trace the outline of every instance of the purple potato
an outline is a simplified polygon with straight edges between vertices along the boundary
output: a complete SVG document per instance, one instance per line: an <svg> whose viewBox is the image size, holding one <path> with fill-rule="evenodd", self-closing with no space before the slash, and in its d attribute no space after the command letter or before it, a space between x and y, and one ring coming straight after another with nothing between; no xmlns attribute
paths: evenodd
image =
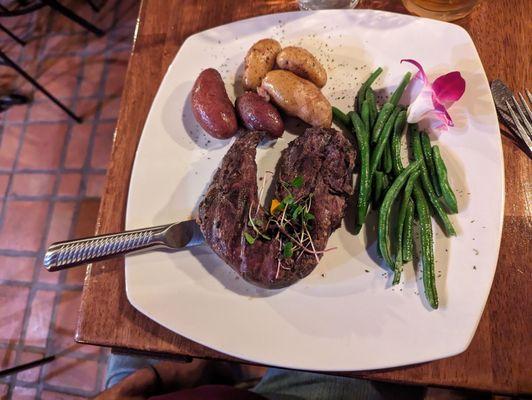
<svg viewBox="0 0 532 400"><path fill-rule="evenodd" d="M270 103L265 100L255 92L246 92L237 98L236 103L236 108L238 113L246 128L250 130L264 131L268 133L271 137L276 138L281 137L284 131L284 123L277 109Z"/></svg>
<svg viewBox="0 0 532 400"><path fill-rule="evenodd" d="M201 72L194 84L191 94L192 109L196 120L207 133L218 139L227 139L233 136L236 132L238 127L236 115L233 105L228 96L223 81L219 72L216 69L210 68Z"/></svg>

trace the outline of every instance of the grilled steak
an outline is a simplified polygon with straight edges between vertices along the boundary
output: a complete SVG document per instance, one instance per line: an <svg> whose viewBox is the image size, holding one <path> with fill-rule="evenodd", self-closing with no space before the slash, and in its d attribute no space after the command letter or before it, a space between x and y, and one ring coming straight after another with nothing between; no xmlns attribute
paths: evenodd
<svg viewBox="0 0 532 400"><path fill-rule="evenodd" d="M313 252L303 252L296 257L282 257L282 242L275 227L268 232L269 239L258 237L252 245L246 240L245 233L255 234L249 223L251 218L255 221L268 220L268 214L259 204L257 189L257 167L255 162L256 148L261 138L260 132L248 132L239 137L226 154L199 208L199 224L207 242L216 253L247 281L258 286L268 288L279 288L289 286L307 275L315 268L332 232L339 227L346 207L346 198L353 192L352 177L355 154L352 146L342 133L332 129L310 128L301 136L292 141L282 153L279 163L279 176L274 198L283 199L290 193L295 198L304 198L311 193L312 199L310 210L314 217L308 232L312 239ZM292 182L297 176L305 183L296 187L287 187L286 182Z"/></svg>

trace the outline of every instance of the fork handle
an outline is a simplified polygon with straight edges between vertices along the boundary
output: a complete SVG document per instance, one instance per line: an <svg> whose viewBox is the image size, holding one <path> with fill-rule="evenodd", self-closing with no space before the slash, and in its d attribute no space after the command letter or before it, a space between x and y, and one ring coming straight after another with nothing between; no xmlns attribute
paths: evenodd
<svg viewBox="0 0 532 400"><path fill-rule="evenodd" d="M120 233L101 235L88 238L58 242L51 245L45 255L44 260L44 267L51 272L65 269L79 265L112 257L151 247L165 244L163 234L165 230L169 225L160 226L128 231Z"/></svg>

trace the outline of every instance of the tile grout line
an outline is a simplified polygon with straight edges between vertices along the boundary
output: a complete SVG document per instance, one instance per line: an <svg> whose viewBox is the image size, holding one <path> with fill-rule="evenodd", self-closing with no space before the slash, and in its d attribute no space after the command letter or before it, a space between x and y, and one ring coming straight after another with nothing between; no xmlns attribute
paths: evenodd
<svg viewBox="0 0 532 400"><path fill-rule="evenodd" d="M25 126L24 122L29 120L30 109L29 104L24 115L24 120L18 141L17 148L15 152L15 157L12 165L7 170L9 174L8 181L6 185L5 193L7 194L10 188L11 182L13 179L13 173L18 156L21 150L23 142L23 135L22 131L24 130ZM2 130L0 134L0 147L4 138L4 129L6 125L5 117L8 110L3 113ZM0 230L3 226L3 219L6 207L7 207L7 202L4 202L0 210ZM17 63L20 64L22 57L25 52L26 48L22 47L19 54L17 59ZM36 19L35 15L32 16L32 21Z"/></svg>
<svg viewBox="0 0 532 400"><path fill-rule="evenodd" d="M22 147L24 140L25 127L22 123L22 128L19 133L18 141L14 159L9 173L5 191L7 193L9 190L13 180L13 171ZM0 229L3 229L3 223L8 201L4 201L0 210ZM12 391L11 384L13 380L13 376L7 376L4 381L7 384L8 390L6 394L6 398L10 398L10 391ZM15 360L17 357L18 347L18 343L13 344L9 343L6 347L9 351L13 351L15 354ZM26 306L23 315L23 322L28 310L28 306L30 299L30 292L29 290L26 299ZM22 47L17 58L17 63L20 63L22 57L26 50L26 48ZM30 112L30 106L29 104L25 111L24 117L24 121L28 120ZM2 139L4 138L3 134L7 112L3 114L2 129ZM30 19L30 26L36 18L33 14ZM25 28L26 30L28 26L26 21ZM18 339L20 342L20 337Z"/></svg>
<svg viewBox="0 0 532 400"><path fill-rule="evenodd" d="M93 397L93 392L85 391L81 389L73 388L68 388L60 386L44 383L43 388L44 390L51 391L62 394L78 396L85 398ZM21 387L31 389L37 389L39 383L32 382L21 381L17 383L17 387ZM35 399L41 399L40 395L36 393ZM6 400L10 397L2 397L2 400ZM13 400L17 400L15 399L11 398Z"/></svg>
<svg viewBox="0 0 532 400"><path fill-rule="evenodd" d="M23 168L18 170L10 171L0 170L0 175L8 175L12 172L26 174L53 174L57 169L31 169ZM81 167L82 168L65 168L61 169L61 173L81 173L85 171L89 173L96 174L105 174L107 170L100 168L85 168Z"/></svg>
<svg viewBox="0 0 532 400"><path fill-rule="evenodd" d="M23 316L23 321L20 335L15 346L15 365L20 364L21 355L22 353L20 349L25 339L28 322L31 314L31 305L35 296L35 291L31 286L30 288ZM20 132L19 145L17 149L13 166L14 171L19 161L19 157L23 146L27 130L27 125L24 123L21 134ZM8 377L8 390L6 396L7 399L11 399L16 381L16 375ZM4 202L0 219L0 225L3 229L4 218L8 202ZM6 192L9 193L14 177L14 173L12 173L8 179L8 183L6 188ZM27 122L32 108L31 102L26 110L24 121ZM35 26L39 14L33 14L30 22L30 26ZM36 281L38 274L38 270L33 270L32 282ZM42 42L39 43L38 53L42 50L43 46ZM35 69L38 71L39 67L38 63ZM49 226L49 220L46 226L47 230ZM26 49L21 49L22 54Z"/></svg>
<svg viewBox="0 0 532 400"><path fill-rule="evenodd" d="M36 293L39 288L34 283L40 269L40 261L44 252L46 236L42 238L41 250L37 252L36 262L34 270L34 274L33 283L30 287L30 299L28 299L28 306L32 303ZM62 154L61 158L63 163L66 156L67 143L71 134L74 123L72 120L68 120L68 129L67 136L63 144ZM51 226L51 222L56 203L55 201L50 201L48 206L49 210L47 221L45 224L45 232L49 232ZM78 80L74 95L70 100L74 103L70 106L75 107L76 101L76 93L79 89L83 75L82 67L80 73L78 73ZM57 193L58 188L60 181L61 172L62 168L57 168L55 171L56 178L54 186L53 193ZM60 293L56 291L54 297L54 304L52 307L51 326L53 326L56 306ZM25 339L29 318L25 312L24 324L21 337L20 339ZM17 348L16 359L17 364L24 347L23 341L19 341ZM41 37L45 38L50 35L51 31L50 27L55 15L51 13L52 17L47 20L47 33ZM16 376L11 380L10 389L12 392L14 387L20 386ZM38 51L41 55L46 48L42 43ZM42 382L36 387L38 398L40 395L40 389ZM37 60L37 73L41 64ZM43 369L40 368L39 378L41 377ZM31 114L31 109L27 109L27 113ZM13 172L17 172L16 164ZM71 219L71 227L73 224L74 219ZM23 126L26 128L28 124L26 122ZM38 56L37 59L45 59L42 57ZM26 114L26 121L28 118L28 114ZM84 33L86 38L88 34ZM16 163L18 164L18 155ZM47 341L50 340L48 336ZM31 316L31 306L30 309Z"/></svg>
<svg viewBox="0 0 532 400"><path fill-rule="evenodd" d="M105 350L101 347L97 364L95 388L94 386L93 390L96 395L102 387L102 382L104 378L100 366L106 361ZM107 82L109 72L110 54L109 47L107 47L106 55L102 72L103 78L99 90L99 94L103 97L105 97L105 86ZM90 166L96 133L94 125L89 144L84 167L90 168ZM114 3L114 13L111 25L113 27L117 27L119 18L118 11L118 6L119 0ZM101 114L101 103L96 111L95 118L99 121ZM108 36L112 39L117 31L111 29ZM85 181L85 187L83 184L80 188L86 192L86 184L85 177L83 177L81 182ZM113 136L116 129L116 123L113 132Z"/></svg>
<svg viewBox="0 0 532 400"><path fill-rule="evenodd" d="M59 272L58 286L62 289L56 292L52 304L52 311L47 333L45 349L48 355L52 354L53 348L52 348L56 315L60 300L62 296L63 290L62 286L64 283L66 271ZM53 192L56 197L58 191L67 154L68 148L72 135L73 128L77 122L70 120L68 126L68 130L63 145L59 166L56 170L55 182ZM76 109L79 91L84 74L85 62L85 57L81 56L81 61L77 77L76 86L71 97L70 106L72 109ZM41 244L41 250L39 255L36 260L35 269L42 269L42 259L47 247L47 237L43 236ZM40 397L43 386L43 378L45 367L39 368L37 391L37 397ZM74 212L70 222L68 237L70 237L75 223ZM85 31L82 37L86 47L88 34ZM53 211L60 202L52 201L53 205ZM80 201L77 200L74 207L77 207ZM49 234L50 226L49 224L47 233Z"/></svg>
<svg viewBox="0 0 532 400"><path fill-rule="evenodd" d="M99 198L96 196L92 196L70 195L52 195L37 195L33 196L27 195L11 195L7 197L0 197L0 199L11 201L17 201L34 202L43 201L66 202L74 202L92 198ZM100 175L104 177L105 173L95 173L91 172L90 175ZM2 251L1 247L0 251Z"/></svg>
<svg viewBox="0 0 532 400"><path fill-rule="evenodd" d="M5 279L0 279L0 284L7 286L26 287L31 288L29 287L35 286L39 290L53 291L58 292L62 290L63 286L66 290L71 291L81 291L83 288L83 284L66 284L66 283L62 286L57 283L39 282L35 284L29 281L25 281ZM2 347L2 343L0 341L0 347Z"/></svg>
<svg viewBox="0 0 532 400"><path fill-rule="evenodd" d="M94 94L87 95L79 95L78 100L101 100L101 98ZM32 104L36 105L40 105L49 104L49 99L45 97L43 98L39 98L32 100ZM120 94L116 94L108 94L104 95L104 99L114 100L121 98ZM57 96L58 99L68 101L73 96ZM68 122L69 118L53 121L56 122ZM50 120L43 120L42 123L50 122ZM11 123L15 124L18 122L13 120ZM80 56L79 58L84 58L84 56ZM102 52L106 52L105 48ZM22 123L19 120L18 123ZM40 121L36 120L38 122Z"/></svg>
<svg viewBox="0 0 532 400"><path fill-rule="evenodd" d="M15 257L34 257L38 254L36 252L23 250L0 249L0 256Z"/></svg>
<svg viewBox="0 0 532 400"><path fill-rule="evenodd" d="M99 354L93 353L87 353L80 351L73 351L68 353L60 353L60 357L65 357L71 359L77 359L90 360L97 361L99 358ZM37 354L44 354L46 350L45 347L43 347L32 345L24 345L24 351ZM8 344L1 344L0 349L4 349L8 348Z"/></svg>
<svg viewBox="0 0 532 400"><path fill-rule="evenodd" d="M68 123L70 119L59 119L55 120L39 120L27 121L27 125L55 125L61 123ZM98 121L90 118L84 120L84 123L97 123L95 122L106 123L112 123L116 121L116 118L102 118ZM10 122L6 121L2 124L5 126L22 126L26 125L25 121L14 121ZM118 99L118 97L114 97L110 100Z"/></svg>
<svg viewBox="0 0 532 400"><path fill-rule="evenodd" d="M86 165L89 159L89 164L92 157L92 153L90 144L94 139L96 129L99 124L98 120L99 112L101 112L102 105L101 102L97 104L96 115L96 119L91 124L91 134L89 138L89 147L88 145L84 166L81 173L81 181L78 190L78 199L75 203L74 210L71 221L68 237L73 237L76 222L79 217L79 211L82 200L84 196L86 176L89 174L90 165ZM53 350L53 340L54 334L53 330L55 323L59 301L65 288L66 271L61 271L59 277L58 285L61 289L56 295L54 299L46 346L46 352L50 354ZM85 73L86 62L88 57L83 50L80 55L81 64L76 87L74 94L74 101L73 108L76 106L80 89ZM100 78L100 94L102 93L101 88L105 86L106 75L105 74L105 69L110 50L108 43L108 39L112 32L108 32L106 39L104 65L104 69ZM64 169L68 145L72 132L72 126L70 126L69 135L65 144L56 183L59 184L60 171ZM39 382L37 390L38 397L42 391L45 384L44 379L44 367L39 370ZM89 35L85 30L83 37L86 49ZM44 250L47 243L43 243ZM103 96L98 97L100 100Z"/></svg>
<svg viewBox="0 0 532 400"><path fill-rule="evenodd" d="M99 367L107 361L106 349L100 348L97 366L96 380L94 390L96 395L103 387L104 377L102 373L102 368ZM107 51L102 73L104 77L104 83L100 86L99 95L105 98L105 83L107 82L109 71L109 51ZM111 27L115 27L118 26L119 18L118 7L119 9L119 0L114 3L114 13ZM95 131L94 131L89 144L89 148L86 161L86 167L90 167L90 161L89 154L92 153L94 144ZM110 43L113 43L112 39L113 39L117 31L111 28L109 33ZM95 116L99 122L101 115L101 104ZM131 50L131 41L129 47L129 53ZM118 115L116 117L118 120Z"/></svg>
<svg viewBox="0 0 532 400"><path fill-rule="evenodd" d="M40 121L32 121L30 117L34 106L41 103L41 100L33 102L26 108L23 121L10 121L5 118L0 122L0 141L5 126L20 126L21 130L16 151L15 160L10 170L0 170L0 175L9 175L6 193L11 191L16 173L38 174L36 173L55 174L55 182L52 196L27 196L7 195L3 197L4 201L0 216L0 224L5 216L7 203L14 200L27 201L47 201L49 211L44 227L44 233L41 242L41 249L36 252L0 249L0 255L12 257L29 257L36 258L31 282L6 280L0 280L0 284L26 287L30 289L27 300L20 337L15 345L6 344L5 348L12 348L15 352L15 364L19 363L23 351L38 354L47 354L52 347L53 329L61 293L66 290L81 291L83 285L66 284L64 270L57 284L49 284L38 280L40 265L40 259L44 252L46 236L50 232L53 211L59 202L74 202L75 206L70 225L69 236L72 236L76 221L79 217L79 206L86 197L87 182L89 175L105 175L106 169L91 168L92 154L94 150L97 129L101 123L116 123L117 118L102 118L103 100L121 99L121 94L105 95L105 85L109 75L109 67L112 62L112 54L131 51L131 43L124 47L125 36L114 41L115 36L123 33L126 29L113 29L118 26L119 14L115 3L113 21L108 33L104 51L103 69L100 80L98 94L94 96L80 96L79 92L88 58L96 53L84 50L72 54L80 57L81 63L74 96L64 98L72 101L75 107L80 99L88 98L101 101L96 108L95 117L84 121L91 125L91 132L82 169L70 169L64 167L66 152L73 131L72 120ZM61 160L59 168L48 170L37 170L19 169L19 155L24 144L28 127L37 123L50 124L69 123L63 144ZM101 348L97 354L89 354L74 351L60 356L72 359L83 359L97 361L97 369L95 387L91 392L73 388L51 385L42 381L44 368L40 368L38 382L34 383L19 381L16 376L9 377L7 398L11 397L16 386L36 388L38 399L43 389L85 396L101 389L103 376L100 366L107 360L106 348ZM45 348L24 344L28 328L32 304L38 290L54 291L52 311ZM54 15L42 25L40 30L46 31L37 38L37 56L31 59L36 61L36 75L42 69L41 62L49 58L46 52L46 38L52 33L56 36L83 36L87 42L87 32L79 31L66 35L59 35L51 30L51 22L55 16ZM61 196L57 195L62 173L81 173L81 180L77 196ZM32 15L30 26L38 23L38 16ZM23 48L18 58L26 59ZM0 343L0 348L5 347Z"/></svg>
<svg viewBox="0 0 532 400"><path fill-rule="evenodd" d="M85 197L87 184L94 146L94 142L99 124L99 119L102 108L102 104L98 102L95 114L94 123L92 123L92 127L82 172L81 183L78 192L81 198ZM112 29L107 35L107 41L104 54L104 63L98 92L99 98L103 98L105 94L105 89L109 68L109 61L111 54L111 49L109 45L109 38L112 38L114 32ZM53 329L55 322L59 300L63 292L62 290L56 294L54 299L46 347L46 353L52 352ZM77 201L73 215L69 235L71 238L75 227L75 222L79 216L79 208L82 201ZM77 96L83 79L86 56L82 55L82 66L80 69L81 74L78 78L77 86L74 95ZM44 367L39 370L39 377L37 391L38 397L45 386L44 377ZM95 385L91 393L96 394L96 392L101 385L100 369L97 367L97 375ZM59 286L65 285L66 272L62 270L59 277ZM59 170L63 169L66 156L67 144L65 144L63 155ZM117 7L115 7L113 21L113 26L115 26L117 18ZM88 33L85 31L85 43L88 39ZM66 392L74 392L69 388L65 388ZM47 245L43 242L43 248Z"/></svg>
<svg viewBox="0 0 532 400"><path fill-rule="evenodd" d="M90 174L92 153L94 148L94 141L97 129L100 123L100 118L102 110L102 104L97 104L93 119L92 128L87 148L87 153L83 164L82 171L81 194L83 197L86 193L87 177ZM100 83L96 97L101 99L105 97L105 87L107 80L110 52L111 54L110 47L107 45L104 53L104 61ZM112 26L114 26L117 18L117 12L115 7ZM114 32L111 30L106 34L111 38ZM114 121L116 124L116 119Z"/></svg>

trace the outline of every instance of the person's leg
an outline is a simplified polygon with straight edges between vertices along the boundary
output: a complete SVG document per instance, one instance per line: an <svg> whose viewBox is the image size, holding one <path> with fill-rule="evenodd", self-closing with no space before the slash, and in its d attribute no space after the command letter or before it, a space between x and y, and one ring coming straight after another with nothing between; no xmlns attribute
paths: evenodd
<svg viewBox="0 0 532 400"><path fill-rule="evenodd" d="M143 368L150 367L160 361L159 360L137 356L116 354L111 354L109 357L105 380L105 388L107 389L115 385L131 374Z"/></svg>
<svg viewBox="0 0 532 400"><path fill-rule="evenodd" d="M188 357L176 357L166 360L135 355L110 354L107 364L107 369L105 381L105 388L107 389L115 385L123 380L128 376L142 369L147 368L151 370L153 374L165 387L186 388L201 384L220 383L234 375L227 367L228 363L217 363L199 359L192 359Z"/></svg>
<svg viewBox="0 0 532 400"><path fill-rule="evenodd" d="M414 400L423 398L424 388L373 382L366 380L308 372L270 368L255 387L253 391L272 400L325 400L329 399L340 400L367 400L404 399Z"/></svg>

